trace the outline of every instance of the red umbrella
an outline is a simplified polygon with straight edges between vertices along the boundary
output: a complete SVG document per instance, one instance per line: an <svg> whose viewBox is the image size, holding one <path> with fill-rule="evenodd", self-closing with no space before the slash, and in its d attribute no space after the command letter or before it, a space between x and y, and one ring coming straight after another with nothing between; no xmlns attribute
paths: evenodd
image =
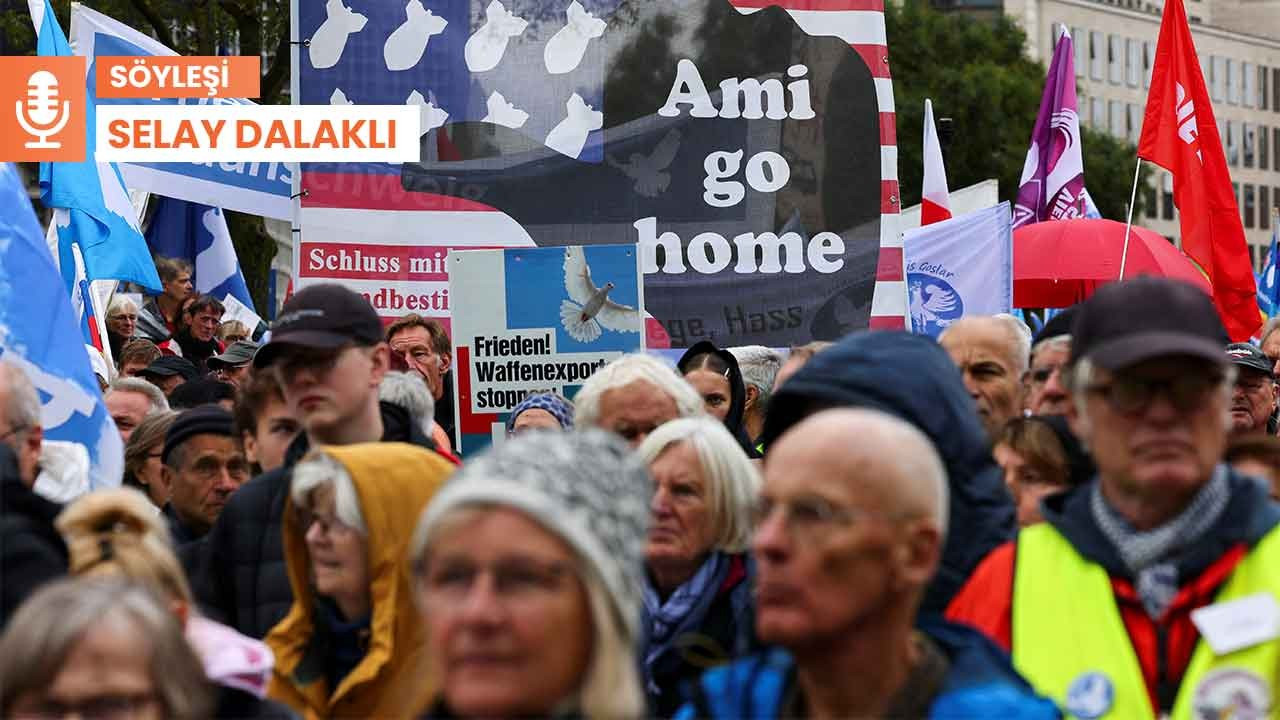
<svg viewBox="0 0 1280 720"><path fill-rule="evenodd" d="M1125 232L1125 223L1102 219L1072 219L1040 222L1021 227L1013 232L1014 306L1021 308L1066 307L1079 302L1091 295L1096 288L1118 279ZM1212 295L1212 289L1202 271L1164 237L1151 230L1132 226L1125 268L1125 278L1143 275L1155 275L1182 279L1198 286L1207 294Z"/></svg>

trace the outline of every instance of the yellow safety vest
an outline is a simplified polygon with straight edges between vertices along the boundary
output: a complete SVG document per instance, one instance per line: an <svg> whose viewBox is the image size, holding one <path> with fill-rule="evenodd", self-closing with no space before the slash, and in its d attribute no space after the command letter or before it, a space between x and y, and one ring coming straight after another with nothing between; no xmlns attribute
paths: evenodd
<svg viewBox="0 0 1280 720"><path fill-rule="evenodd" d="M1110 579L1104 568L1083 558L1053 526L1045 522L1022 530L1017 542L1012 611L1012 657L1015 667L1041 693L1055 700L1068 718L1083 720L1155 720L1141 668L1115 601ZM1202 636L1184 674L1171 716L1175 720L1280 718L1280 704L1273 698L1280 669L1280 642L1276 638L1217 657ZM1280 602L1280 528L1273 528L1239 563L1215 600L1219 603L1267 592Z"/></svg>

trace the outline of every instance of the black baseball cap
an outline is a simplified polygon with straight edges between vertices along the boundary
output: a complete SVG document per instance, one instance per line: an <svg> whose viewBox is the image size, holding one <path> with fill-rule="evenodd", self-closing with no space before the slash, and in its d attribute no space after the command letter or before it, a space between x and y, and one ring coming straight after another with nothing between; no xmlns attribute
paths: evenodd
<svg viewBox="0 0 1280 720"><path fill-rule="evenodd" d="M207 366L212 370L216 370L227 367L239 367L247 364L252 361L258 348L258 344L250 341L241 340L231 344L223 353L210 357L207 362Z"/></svg>
<svg viewBox="0 0 1280 720"><path fill-rule="evenodd" d="M1159 277L1145 276L1103 286L1078 307L1072 326L1071 365L1083 357L1108 370L1118 370L1155 357L1179 355L1200 358L1219 365L1227 365L1228 359L1223 350L1229 338L1209 296L1195 286L1183 281Z"/></svg>
<svg viewBox="0 0 1280 720"><path fill-rule="evenodd" d="M1072 325L1078 306L1074 305L1062 310L1049 319L1033 339L1033 346L1045 340L1070 334Z"/></svg>
<svg viewBox="0 0 1280 720"><path fill-rule="evenodd" d="M174 356L161 356L145 368L140 374L162 377L170 377L178 374L185 380L195 379L199 373L195 365L185 358Z"/></svg>
<svg viewBox="0 0 1280 720"><path fill-rule="evenodd" d="M283 347L301 347L328 350L352 343L368 346L376 345L383 340L382 323L372 306L363 296L341 285L328 283L308 286L293 295L286 302L271 328L271 340L257 351L253 361L256 368L270 367Z"/></svg>
<svg viewBox="0 0 1280 720"><path fill-rule="evenodd" d="M1232 343L1225 348L1228 359L1238 367L1264 373L1269 377L1273 377L1273 363L1261 350L1248 343Z"/></svg>

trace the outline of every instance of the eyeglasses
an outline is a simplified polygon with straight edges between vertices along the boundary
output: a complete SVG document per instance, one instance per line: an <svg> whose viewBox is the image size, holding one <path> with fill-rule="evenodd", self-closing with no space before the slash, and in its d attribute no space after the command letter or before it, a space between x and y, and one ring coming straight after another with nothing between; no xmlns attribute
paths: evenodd
<svg viewBox="0 0 1280 720"><path fill-rule="evenodd" d="M298 525L305 536L313 527L318 530L320 534L331 538L356 531L354 528L332 515L323 515L312 513L309 509L298 507L295 511Z"/></svg>
<svg viewBox="0 0 1280 720"><path fill-rule="evenodd" d="M1221 387L1224 377L1217 374L1206 375L1193 373L1162 380L1117 376L1112 382L1091 385L1086 388L1088 392L1099 395L1117 412L1124 414L1135 414L1147 408L1158 391L1166 394L1177 411L1185 413L1199 409L1213 390Z"/></svg>
<svg viewBox="0 0 1280 720"><path fill-rule="evenodd" d="M759 527L777 511L782 511L784 525L793 533L797 540L810 540L818 538L833 528L847 527L866 514L853 510L838 507L826 499L816 496L802 496L785 502L777 502L768 498L760 498L754 508L755 527Z"/></svg>
<svg viewBox="0 0 1280 720"><path fill-rule="evenodd" d="M574 574L571 566L559 562L522 557L501 560L487 567L465 560L447 560L437 563L428 563L417 570L425 604L442 609L460 606L483 578L489 577L493 594L502 602L513 605L535 601L557 593Z"/></svg>

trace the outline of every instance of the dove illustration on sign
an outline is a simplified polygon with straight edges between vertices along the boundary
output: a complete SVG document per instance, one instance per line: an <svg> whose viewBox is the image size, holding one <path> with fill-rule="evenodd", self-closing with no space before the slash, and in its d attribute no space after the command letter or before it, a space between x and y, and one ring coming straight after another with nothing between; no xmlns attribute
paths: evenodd
<svg viewBox="0 0 1280 720"><path fill-rule="evenodd" d="M603 113L596 110L575 91L566 104L567 117L551 130L545 141L546 146L576 160L580 156L590 132L601 129L603 125Z"/></svg>
<svg viewBox="0 0 1280 720"><path fill-rule="evenodd" d="M601 336L602 328L618 332L640 332L642 325L641 315L635 307L622 305L609 299L608 294L615 288L614 283L608 281L601 287L595 286L582 246L565 247L564 273L566 290L570 298L562 301L560 311L563 326L570 336L581 343L593 342Z"/></svg>
<svg viewBox="0 0 1280 720"><path fill-rule="evenodd" d="M567 9L568 24L554 35L544 48L544 61L549 74L566 74L577 68L586 52L587 46L590 40L602 36L606 28L606 22L590 14L578 1L574 0Z"/></svg>
<svg viewBox="0 0 1280 720"><path fill-rule="evenodd" d="M330 105L352 105L353 103L348 99L343 90L339 87L334 90L330 97L329 101Z"/></svg>
<svg viewBox="0 0 1280 720"><path fill-rule="evenodd" d="M676 157L683 136L678 129L671 129L650 154L633 153L626 163L619 162L613 155L607 158L608 164L624 173L635 182L635 192L645 197L653 198L666 191L670 183L671 175L666 171Z"/></svg>
<svg viewBox="0 0 1280 720"><path fill-rule="evenodd" d="M363 29L368 20L366 16L355 12L344 5L342 0L327 0L326 5L327 19L322 23L310 39L308 45L310 61L314 69L326 69L334 67L341 57L350 35Z"/></svg>
<svg viewBox="0 0 1280 720"><path fill-rule="evenodd" d="M935 332L950 325L963 314L963 304L959 296L950 285L941 279L933 278L926 280L910 278L910 301L909 310L914 327L917 332Z"/></svg>
<svg viewBox="0 0 1280 720"><path fill-rule="evenodd" d="M395 71L407 70L417 65L423 57L431 37L442 33L449 22L425 7L420 0L409 0L406 6L406 21L388 36L383 49L384 60L388 70Z"/></svg>
<svg viewBox="0 0 1280 720"><path fill-rule="evenodd" d="M528 21L506 10L505 6L498 0L494 0L486 7L486 23L477 30L468 40L464 48L464 57L468 68L473 72L484 72L492 69L499 64L506 50L510 38L521 35L528 26Z"/></svg>
<svg viewBox="0 0 1280 720"><path fill-rule="evenodd" d="M521 127L528 121L529 113L519 109L505 99L501 92L494 91L486 101L487 114L482 118L482 122L488 122L514 129Z"/></svg>
<svg viewBox="0 0 1280 720"><path fill-rule="evenodd" d="M449 112L435 106L433 96L431 101L424 98L420 92L414 89L406 99L406 105L418 105L420 112L420 134L424 135L436 128L443 126L449 117Z"/></svg>

